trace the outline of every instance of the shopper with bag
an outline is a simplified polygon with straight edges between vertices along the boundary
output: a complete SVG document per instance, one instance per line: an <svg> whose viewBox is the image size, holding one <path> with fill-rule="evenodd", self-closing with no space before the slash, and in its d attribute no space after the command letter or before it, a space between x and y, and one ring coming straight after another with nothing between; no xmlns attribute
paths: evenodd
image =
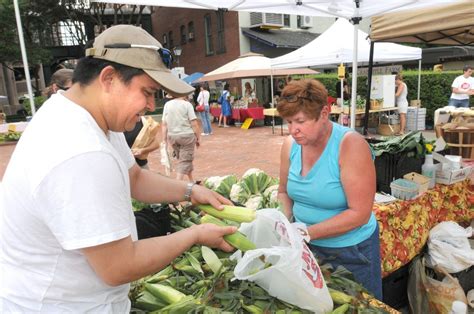
<svg viewBox="0 0 474 314"><path fill-rule="evenodd" d="M135 158L135 160L140 167L147 169L149 169L148 162L147 158L150 153L160 148L161 137L159 131L159 123L155 121L152 117L148 117L148 119L142 116L135 126L133 130L124 132L127 143L131 150Z"/></svg>
<svg viewBox="0 0 474 314"><path fill-rule="evenodd" d="M204 132L200 134L205 136L213 134L212 133L212 129L210 121L210 108L209 104L210 94L207 86L201 84L200 88L200 92L197 99L198 105L196 108L196 110L200 115L203 131Z"/></svg>
<svg viewBox="0 0 474 314"><path fill-rule="evenodd" d="M311 249L321 264L330 263L334 267L341 265L351 271L356 279L378 299L382 299L380 248L378 224L372 211L375 189L375 170L369 146L363 137L350 129L329 121L330 108L327 104L327 90L319 81L308 79L290 82L283 90L277 106L280 116L287 121L290 135L284 142L281 153L280 179L278 196L287 217L307 225Z"/></svg>
<svg viewBox="0 0 474 314"><path fill-rule="evenodd" d="M219 119L218 126L226 128L229 127L228 123L232 115L232 111L230 101L230 87L228 83L226 83L219 99L220 99L221 107L221 113L219 117Z"/></svg>
<svg viewBox="0 0 474 314"><path fill-rule="evenodd" d="M193 173L194 168L193 165L195 149L200 146L200 131L196 116L191 103L184 97L177 97L167 102L163 110L162 125L162 129L165 145L172 147L173 154L179 162L176 167L177 177L178 180L183 180L186 175L188 178L189 182L194 182Z"/></svg>
<svg viewBox="0 0 474 314"><path fill-rule="evenodd" d="M169 203L181 201L212 205L219 208L232 202L204 187L166 177L141 168L136 164L122 132L132 130L144 112L155 110L154 95L161 88L177 96L188 95L194 89L170 73L171 54L152 36L141 28L129 25L118 25L109 28L96 37L92 47L86 50L86 57L79 61L74 72L72 87L64 92L60 91L47 100L29 124L17 145L4 174L0 193L2 254L0 254L0 266L2 270L2 288L0 292L0 313L129 313L131 306L128 296L131 282L163 269L177 257L197 244L209 246L232 251L222 236L235 232L236 227L220 227L208 224L198 225L166 236L137 240L137 231L131 203L132 198L145 203Z"/></svg>

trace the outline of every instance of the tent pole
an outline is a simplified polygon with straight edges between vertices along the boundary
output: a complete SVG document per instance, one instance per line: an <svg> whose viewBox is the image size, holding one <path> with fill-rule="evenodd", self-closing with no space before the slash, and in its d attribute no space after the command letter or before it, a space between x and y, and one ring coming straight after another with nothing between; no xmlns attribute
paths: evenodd
<svg viewBox="0 0 474 314"><path fill-rule="evenodd" d="M369 115L370 105L371 87L372 77L373 65L374 43L372 40L370 44L369 61L368 67L367 86L366 100L365 113L364 120L363 135L367 135L368 133L368 127Z"/></svg>
<svg viewBox="0 0 474 314"><path fill-rule="evenodd" d="M422 61L420 58L419 62L418 77L417 95L417 99L419 102L420 98L420 94L421 78L421 65Z"/></svg>
<svg viewBox="0 0 474 314"><path fill-rule="evenodd" d="M20 45L25 75L28 93L31 107L31 112L33 116L36 113L33 94L32 89L28 63L22 28L21 20L18 3L18 0L13 0L14 4L15 14L17 26Z"/></svg>
<svg viewBox="0 0 474 314"><path fill-rule="evenodd" d="M359 21L357 20L353 20L354 26L354 32L353 51L353 55L352 78L352 82L351 99L350 122L350 128L355 129L356 106L357 86L357 67L358 53L357 49L358 45L358 25Z"/></svg>
<svg viewBox="0 0 474 314"><path fill-rule="evenodd" d="M273 75L272 71L273 72L271 69L271 76L270 74L271 83L270 81L271 89L271 100L270 105L271 103L271 108L274 108L274 92L273 79Z"/></svg>

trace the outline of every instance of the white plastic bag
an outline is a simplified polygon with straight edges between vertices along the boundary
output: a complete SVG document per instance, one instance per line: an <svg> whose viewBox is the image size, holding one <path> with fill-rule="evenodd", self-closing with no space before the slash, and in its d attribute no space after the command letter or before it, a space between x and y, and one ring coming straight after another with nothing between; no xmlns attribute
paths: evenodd
<svg viewBox="0 0 474 314"><path fill-rule="evenodd" d="M433 266L439 265L450 273L456 273L466 269L473 265L474 265L474 251L470 246L468 238L472 236L472 227L464 228L451 221L446 222L442 222L431 229L428 241L428 257L427 264Z"/></svg>
<svg viewBox="0 0 474 314"><path fill-rule="evenodd" d="M237 264L234 274L237 279L251 281L256 283L271 295L289 303L296 305L303 309L311 310L316 313L326 313L332 310L333 303L320 269L314 256L304 241L302 236L297 227L292 225L282 213L275 209L262 209L257 212L257 218L251 223L243 224L239 230L258 246L255 250L247 251Z"/></svg>
<svg viewBox="0 0 474 314"><path fill-rule="evenodd" d="M172 169L171 163L168 151L166 142L161 142L160 149L161 161L160 159L161 164L165 167L165 171L167 176L170 176Z"/></svg>

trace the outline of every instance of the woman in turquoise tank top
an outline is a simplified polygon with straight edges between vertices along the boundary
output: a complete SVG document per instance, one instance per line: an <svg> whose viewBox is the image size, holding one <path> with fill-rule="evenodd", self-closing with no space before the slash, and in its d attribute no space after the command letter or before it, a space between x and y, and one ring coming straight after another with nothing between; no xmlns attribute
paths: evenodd
<svg viewBox="0 0 474 314"><path fill-rule="evenodd" d="M321 264L330 263L335 268L341 264L354 274L355 279L379 299L382 300L381 267L378 224L372 211L375 189L375 169L370 149L364 138L350 129L329 121L330 108L327 104L327 90L318 80L306 79L292 82L285 87L277 107L279 113L287 122L290 135L284 142L281 153L279 197L286 217L307 224L310 238L310 247Z"/></svg>

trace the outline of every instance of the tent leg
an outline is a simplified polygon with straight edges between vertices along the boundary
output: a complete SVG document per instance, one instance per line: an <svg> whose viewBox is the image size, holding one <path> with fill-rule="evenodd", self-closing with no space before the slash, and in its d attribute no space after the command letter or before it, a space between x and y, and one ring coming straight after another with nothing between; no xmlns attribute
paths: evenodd
<svg viewBox="0 0 474 314"><path fill-rule="evenodd" d="M27 86L28 93L31 106L31 112L33 116L36 113L33 94L32 89L28 63L25 46L20 14L19 9L18 0L14 0L14 4L15 14L17 26L20 45L25 75Z"/></svg>
<svg viewBox="0 0 474 314"><path fill-rule="evenodd" d="M369 117L371 89L372 74L373 68L373 59L374 47L374 43L372 40L370 46L369 59L368 70L367 83L366 104L365 109L364 124L363 131L363 135L367 135L368 133L368 125Z"/></svg>
<svg viewBox="0 0 474 314"><path fill-rule="evenodd" d="M350 128L355 129L356 106L357 88L357 66L358 54L357 50L358 46L358 21L354 21L354 34L353 51L353 55L352 78L351 102L350 119Z"/></svg>
<svg viewBox="0 0 474 314"><path fill-rule="evenodd" d="M270 76L271 82L270 81L271 90L271 108L274 108L274 91L273 80L273 76L272 71Z"/></svg>
<svg viewBox="0 0 474 314"><path fill-rule="evenodd" d="M418 74L418 78L417 95L417 99L419 102L420 98L420 94L421 80L421 65L422 61L420 58L419 63Z"/></svg>

